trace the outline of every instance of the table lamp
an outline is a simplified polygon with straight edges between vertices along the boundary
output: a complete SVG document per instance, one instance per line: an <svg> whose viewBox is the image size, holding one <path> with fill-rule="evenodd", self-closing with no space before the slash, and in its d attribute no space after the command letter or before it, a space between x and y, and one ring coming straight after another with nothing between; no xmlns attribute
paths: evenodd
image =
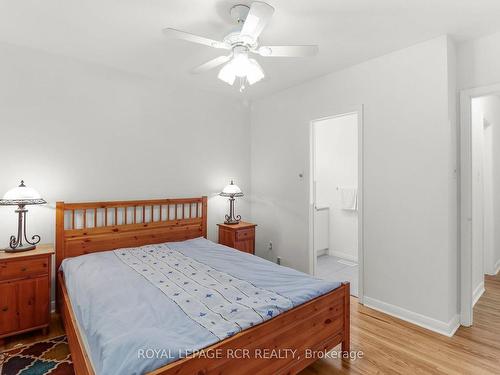
<svg viewBox="0 0 500 375"><path fill-rule="evenodd" d="M225 197L229 197L230 207L230 211L229 215L225 215L225 224L238 224L241 219L240 215L234 216L234 205L235 197L242 197L243 193L237 185L235 185L233 180L231 180L229 185L226 186L219 195Z"/></svg>
<svg viewBox="0 0 500 375"><path fill-rule="evenodd" d="M18 230L17 237L13 235L10 237L9 248L3 250L7 252L20 252L35 249L37 244L40 242L40 235L35 235L31 237L31 241L27 239L26 230L26 215L28 211L25 207L26 205L45 204L46 202L37 191L24 185L24 181L21 181L20 185L8 191L0 201L0 205L17 205L18 207L15 211L18 215ZM25 243L22 242L24 238Z"/></svg>

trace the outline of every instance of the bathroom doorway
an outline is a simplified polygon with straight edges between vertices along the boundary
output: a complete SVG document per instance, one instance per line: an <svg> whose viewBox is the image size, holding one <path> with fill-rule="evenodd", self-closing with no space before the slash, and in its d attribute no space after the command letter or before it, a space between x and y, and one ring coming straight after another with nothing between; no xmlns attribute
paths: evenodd
<svg viewBox="0 0 500 375"><path fill-rule="evenodd" d="M362 233L361 207L362 197L362 180L361 176L362 166L362 155L360 147L362 138L361 117L361 109L311 121L311 208L312 234L311 255L313 271L316 277L332 281L349 281L351 286L351 295L359 297L362 277L361 263Z"/></svg>
<svg viewBox="0 0 500 375"><path fill-rule="evenodd" d="M460 150L461 162L460 218L461 222L460 230L461 236L461 288L460 292L461 314L461 324L465 326L472 326L474 317L473 308L477 302L488 302L481 298L486 289L484 280L492 280L500 270L499 230L500 226L500 202L498 198L500 190L500 164L499 160L500 130L500 84L490 86L476 88L462 91L460 104L461 112L461 146Z"/></svg>

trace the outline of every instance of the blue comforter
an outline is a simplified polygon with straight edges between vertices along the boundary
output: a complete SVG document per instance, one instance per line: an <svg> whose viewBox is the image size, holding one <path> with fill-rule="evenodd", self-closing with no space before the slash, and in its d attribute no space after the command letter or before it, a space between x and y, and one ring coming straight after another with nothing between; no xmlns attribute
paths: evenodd
<svg viewBox="0 0 500 375"><path fill-rule="evenodd" d="M108 251L66 259L61 266L72 305L81 330L86 340L95 372L99 375L130 374L142 374L160 367L192 351L202 349L220 340L216 335L187 315L184 310L149 280L124 262L112 251ZM274 293L289 300L294 307L339 287L339 283L323 281L292 269L280 266L268 261L212 242L202 238L182 242L168 243L168 247L195 261L269 292Z"/></svg>

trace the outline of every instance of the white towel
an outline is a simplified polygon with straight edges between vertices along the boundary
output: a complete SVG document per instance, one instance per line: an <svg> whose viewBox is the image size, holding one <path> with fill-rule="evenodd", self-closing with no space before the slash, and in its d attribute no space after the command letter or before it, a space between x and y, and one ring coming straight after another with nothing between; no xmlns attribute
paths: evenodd
<svg viewBox="0 0 500 375"><path fill-rule="evenodd" d="M345 210L356 211L357 209L357 188L351 187L340 187L341 203L341 209Z"/></svg>

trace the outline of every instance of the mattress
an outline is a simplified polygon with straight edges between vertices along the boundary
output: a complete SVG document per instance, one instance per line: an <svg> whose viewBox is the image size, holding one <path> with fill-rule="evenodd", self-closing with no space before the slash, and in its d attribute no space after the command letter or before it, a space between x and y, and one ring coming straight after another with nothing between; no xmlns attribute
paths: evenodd
<svg viewBox="0 0 500 375"><path fill-rule="evenodd" d="M192 352L209 346L242 330L260 323L292 308L337 288L341 283L324 281L289 268L277 265L264 259L217 244L203 238L192 240L89 254L64 260L61 266L72 307L96 374L141 374L152 371Z"/></svg>

